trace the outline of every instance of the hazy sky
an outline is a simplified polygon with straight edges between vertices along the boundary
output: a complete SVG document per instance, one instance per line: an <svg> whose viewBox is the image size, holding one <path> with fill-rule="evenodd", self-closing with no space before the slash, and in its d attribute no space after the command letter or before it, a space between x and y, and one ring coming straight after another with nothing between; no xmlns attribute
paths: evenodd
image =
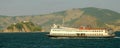
<svg viewBox="0 0 120 48"><path fill-rule="evenodd" d="M33 15L46 14L54 12L61 11L74 8L79 8L92 7L103 8L112 10L120 13L120 0L0 0L0 15L7 15L11 16L26 15Z"/></svg>

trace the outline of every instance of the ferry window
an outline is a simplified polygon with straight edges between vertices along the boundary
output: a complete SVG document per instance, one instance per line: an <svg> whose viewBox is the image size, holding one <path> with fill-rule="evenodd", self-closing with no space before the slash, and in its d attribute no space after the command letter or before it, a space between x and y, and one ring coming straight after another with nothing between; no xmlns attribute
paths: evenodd
<svg viewBox="0 0 120 48"><path fill-rule="evenodd" d="M102 33L101 35L103 35Z"/></svg>
<svg viewBox="0 0 120 48"><path fill-rule="evenodd" d="M96 31L99 32L99 30Z"/></svg>

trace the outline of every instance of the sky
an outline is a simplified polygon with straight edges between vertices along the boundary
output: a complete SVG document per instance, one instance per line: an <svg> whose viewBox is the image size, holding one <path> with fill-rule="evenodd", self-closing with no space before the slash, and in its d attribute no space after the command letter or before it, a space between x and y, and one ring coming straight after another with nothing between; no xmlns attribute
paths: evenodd
<svg viewBox="0 0 120 48"><path fill-rule="evenodd" d="M120 0L0 0L0 15L14 16L27 15L35 15L48 14L54 12L62 11L74 8L78 8L93 7L105 9L109 9L120 13Z"/></svg>

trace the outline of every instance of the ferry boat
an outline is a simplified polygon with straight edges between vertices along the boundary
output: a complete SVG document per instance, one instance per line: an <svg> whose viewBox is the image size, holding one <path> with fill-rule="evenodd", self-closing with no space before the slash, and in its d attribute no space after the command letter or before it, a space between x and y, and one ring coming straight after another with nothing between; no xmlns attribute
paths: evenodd
<svg viewBox="0 0 120 48"><path fill-rule="evenodd" d="M84 27L76 28L71 28L58 25L53 24L53 27L52 25L51 30L49 34L50 37L101 37L99 38L104 37L114 37L115 36L114 32L110 29L98 28L89 28L82 26Z"/></svg>

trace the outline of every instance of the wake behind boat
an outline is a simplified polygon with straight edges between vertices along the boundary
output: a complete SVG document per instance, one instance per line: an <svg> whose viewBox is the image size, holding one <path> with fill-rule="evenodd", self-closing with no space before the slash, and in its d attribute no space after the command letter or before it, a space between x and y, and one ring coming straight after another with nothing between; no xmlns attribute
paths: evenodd
<svg viewBox="0 0 120 48"><path fill-rule="evenodd" d="M80 27L79 29L77 28L71 28L58 25L56 25L54 24L52 28L51 26L51 30L49 34L50 37L101 37L99 38L104 37L114 37L115 35L113 31L109 29L99 28L94 28Z"/></svg>

